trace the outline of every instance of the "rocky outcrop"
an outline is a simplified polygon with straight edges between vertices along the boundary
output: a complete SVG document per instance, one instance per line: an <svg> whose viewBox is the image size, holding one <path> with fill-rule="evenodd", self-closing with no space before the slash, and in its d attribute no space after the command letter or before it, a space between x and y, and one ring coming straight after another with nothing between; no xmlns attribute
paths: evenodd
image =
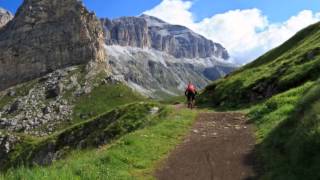
<svg viewBox="0 0 320 180"><path fill-rule="evenodd" d="M13 15L11 14L12 13L0 7L0 28L1 28L7 24L11 19L12 21Z"/></svg>
<svg viewBox="0 0 320 180"><path fill-rule="evenodd" d="M10 132L20 132L37 136L44 136L52 133L58 124L69 122L71 118L73 107L67 99L63 97L64 92L68 90L80 88L80 84L72 82L76 79L76 75L74 72L78 69L68 69L64 70L59 70L45 76L36 83L30 82L29 85L23 84L20 86L25 89L25 94L19 96L15 94L19 91L19 87L9 89L6 96L14 98L13 100L2 108L0 106L0 130L3 129ZM70 76L71 73L75 75Z"/></svg>
<svg viewBox="0 0 320 180"><path fill-rule="evenodd" d="M72 66L64 69L60 69L46 75L39 79L28 82L15 87L10 88L0 93L0 104L4 104L0 108L0 131L4 130L8 132L18 132L35 136L45 136L54 133L61 124L67 124L72 121L75 103L75 98L91 93L92 89L98 85L85 78L85 74L81 74L84 68ZM1 103L4 99L9 99L8 103ZM94 80L103 82L105 78L101 78L101 80L96 79Z"/></svg>
<svg viewBox="0 0 320 180"><path fill-rule="evenodd" d="M16 84L30 80L48 73L54 70L78 64L84 64L90 62L102 62L106 60L105 52L103 48L104 42L103 30L100 22L96 17L94 13L90 13L82 4L81 1L75 0L24 0L23 4L18 10L13 20L0 30L0 90L2 90ZM106 62L104 67L107 68Z"/></svg>
<svg viewBox="0 0 320 180"><path fill-rule="evenodd" d="M105 29L106 35L106 41L107 45L112 45L131 46L143 48L152 48L161 51L163 51L177 58L201 58L216 57L214 58L225 60L229 58L229 54L223 46L217 43L211 41L183 26L169 24L152 16L143 15L139 17L123 17L115 20L103 19L101 20Z"/></svg>
<svg viewBox="0 0 320 180"><path fill-rule="evenodd" d="M148 27L147 23L144 19L140 18L133 18L127 17L129 18L123 18L117 19L112 21L104 18L103 23L105 28L106 44L109 45L115 44L123 46L130 46L135 47L146 48L151 47L151 43L148 32Z"/></svg>

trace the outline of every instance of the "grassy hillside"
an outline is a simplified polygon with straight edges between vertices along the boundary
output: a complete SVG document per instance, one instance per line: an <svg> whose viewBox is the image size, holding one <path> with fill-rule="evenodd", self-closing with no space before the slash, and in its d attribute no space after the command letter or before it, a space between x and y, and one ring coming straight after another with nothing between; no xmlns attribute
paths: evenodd
<svg viewBox="0 0 320 180"><path fill-rule="evenodd" d="M7 159L2 159L2 163L1 167L6 169L13 166L38 164L41 165L47 165L56 159L60 159L69 152L75 149L83 149L95 147L105 144L126 134L154 123L160 118L166 115L167 111L165 108L153 103L135 103L133 104L125 105L86 121L75 124L50 136L41 138L35 138L25 135L20 136L21 141L10 153ZM152 108L157 108L155 112L153 112Z"/></svg>
<svg viewBox="0 0 320 180"><path fill-rule="evenodd" d="M299 32L293 37L280 46L270 51L253 62L245 66L223 79L216 81L205 89L200 98L200 103L207 106L224 108L238 108L249 107L249 111L248 115L252 121L256 126L257 148L258 156L264 166L264 170L261 179L281 180L286 179L294 180L305 179L315 180L320 178L320 140L320 83L317 81L320 76L320 22L306 28Z"/></svg>
<svg viewBox="0 0 320 180"><path fill-rule="evenodd" d="M55 162L52 166L48 167L19 168L10 170L0 176L0 180L21 179L29 180L38 179L48 180L75 179L108 179L113 180L124 179L153 179L152 172L159 164L176 145L192 125L197 112L186 110L172 111L172 109L167 109L169 113L165 116L161 116L152 120L153 124L135 132L127 134L113 143L108 145L102 146L98 149L78 150L72 152L66 159ZM133 114L127 114L124 116L136 116ZM125 123L120 127L125 128ZM138 118L139 122L144 122ZM128 122L134 122L133 120Z"/></svg>
<svg viewBox="0 0 320 180"><path fill-rule="evenodd" d="M243 104L260 101L270 97L275 94L277 94L299 86L305 83L306 81L315 80L320 76L320 23L317 23L297 33L296 35L279 47L274 49L262 56L252 63L247 65L223 79L217 81L207 87L201 97L201 102L210 105L229 106L238 106L239 104Z"/></svg>
<svg viewBox="0 0 320 180"><path fill-rule="evenodd" d="M90 94L86 95L80 97L75 99L75 104L73 116L73 120L77 122L82 120L83 116L87 119L108 111L116 107L126 104L142 101L146 101L146 98L139 94L135 92L125 85L121 84L106 84L95 88L93 90Z"/></svg>
<svg viewBox="0 0 320 180"><path fill-rule="evenodd" d="M70 152L76 149L96 147L101 144L105 144L126 134L149 125L156 117L165 114L165 110L164 106L151 102L125 85L120 82L107 82L104 75L98 74L91 79L86 79L86 72L84 66L77 66L66 69L57 71L38 79L18 85L0 93L0 145L9 149L1 148L0 153L0 169L6 169L14 166L40 164L43 165L49 164L56 159L62 158ZM48 119L62 115L65 111L61 110L64 106L72 109L72 113L68 114L68 119L61 116L61 121L56 121L56 125L50 133L41 136L21 130L13 130L3 124L12 122L23 123L30 126L34 124L35 121L25 123L17 117L28 114L39 114L37 119L46 116ZM33 131L46 132L51 121L42 121ZM59 84L60 90L54 89L54 93L59 92L55 97L47 97L50 87L49 83L54 84ZM17 107L16 112L9 114L8 112L16 101L24 102ZM153 107L156 107L155 114L151 113ZM4 146L5 142L9 144ZM32 119L33 115L28 119Z"/></svg>
<svg viewBox="0 0 320 180"><path fill-rule="evenodd" d="M283 179L298 180L302 179L315 180L320 179L320 175L319 171L320 165L320 110L320 82L309 82L299 87L292 89L286 92L273 97L264 103L258 105L251 109L249 115L257 127L258 144L257 148L259 156L265 167L263 179L281 180Z"/></svg>

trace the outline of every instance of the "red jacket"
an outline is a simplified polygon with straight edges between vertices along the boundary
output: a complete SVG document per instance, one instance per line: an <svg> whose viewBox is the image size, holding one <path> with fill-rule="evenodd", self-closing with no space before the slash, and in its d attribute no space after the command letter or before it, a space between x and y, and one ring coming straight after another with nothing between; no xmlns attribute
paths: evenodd
<svg viewBox="0 0 320 180"><path fill-rule="evenodd" d="M190 93L197 94L196 87L192 84L191 83L189 84L188 85L185 92L186 96L190 91Z"/></svg>

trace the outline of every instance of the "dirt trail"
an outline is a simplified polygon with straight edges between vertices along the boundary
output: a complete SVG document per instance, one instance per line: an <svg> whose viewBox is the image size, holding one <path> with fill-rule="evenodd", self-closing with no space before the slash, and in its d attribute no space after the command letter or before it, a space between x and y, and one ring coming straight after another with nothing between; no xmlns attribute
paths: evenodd
<svg viewBox="0 0 320 180"><path fill-rule="evenodd" d="M155 173L156 178L160 180L244 180L255 179L255 174L254 167L255 163L254 158L253 151L255 143L253 136L252 126L248 124L244 114L231 112L229 113L201 113L190 134L185 138L184 142L180 145L172 152L164 166Z"/></svg>

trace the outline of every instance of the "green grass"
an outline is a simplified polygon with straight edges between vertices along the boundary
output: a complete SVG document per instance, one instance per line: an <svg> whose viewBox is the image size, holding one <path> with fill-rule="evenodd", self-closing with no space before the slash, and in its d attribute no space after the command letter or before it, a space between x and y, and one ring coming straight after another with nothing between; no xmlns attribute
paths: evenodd
<svg viewBox="0 0 320 180"><path fill-rule="evenodd" d="M253 62L245 66L223 79L216 81L205 89L204 93L201 94L201 102L210 105L234 107L253 102L259 102L271 97L273 95L284 92L292 88L298 87L308 81L316 81L320 75L320 23L317 23L301 31L296 35L282 45L265 54Z"/></svg>
<svg viewBox="0 0 320 180"><path fill-rule="evenodd" d="M111 84L109 85L102 85L93 89L93 90L90 94L80 97L75 100L75 104L73 116L73 120L77 122L83 119L79 116L85 116L85 119L90 119L88 118L94 117L102 113L109 111L114 108L126 104L142 101L146 101L146 98L140 95L132 90L128 87L122 84Z"/></svg>
<svg viewBox="0 0 320 180"><path fill-rule="evenodd" d="M6 174L1 175L0 178L5 180L16 179L32 180L36 179L49 180L78 179L116 179L114 180L123 179L153 179L152 172L159 166L161 162L167 155L181 140L191 126L197 113L194 111L182 110L172 112L169 116L161 118L156 124L126 135L109 146L102 147L96 150L78 151L74 151L67 159L56 162L50 167L21 168L9 170Z"/></svg>
<svg viewBox="0 0 320 180"><path fill-rule="evenodd" d="M265 102L257 105L252 108L249 113L249 117L250 117L252 122L254 122L257 127L257 131L256 134L258 138L258 142L262 141L266 137L281 123L287 119L295 110L297 106L298 101L302 98L304 93L315 83L309 82L302 86L291 90L281 94L275 96L271 98Z"/></svg>
<svg viewBox="0 0 320 180"><path fill-rule="evenodd" d="M186 103L186 101L187 101L185 96L174 96L172 97L168 97L163 99L159 101L160 103L173 105L177 104Z"/></svg>
<svg viewBox="0 0 320 180"><path fill-rule="evenodd" d="M119 107L111 111L94 118L70 126L48 137L42 138L38 138L36 142L27 135L21 136L21 142L15 146L5 159L1 159L1 168L5 170L11 167L17 167L23 165L33 165L33 163L42 164L39 160L48 159L47 154L54 154L58 152L63 156L75 149L79 149L94 148L102 144L108 143L126 134L136 130L153 124L160 118L167 116L168 112L167 108L155 103L135 103ZM153 114L149 111L154 107L158 107L159 110Z"/></svg>
<svg viewBox="0 0 320 180"><path fill-rule="evenodd" d="M0 110L2 108L13 100L14 98L7 95L3 95L5 96L0 97Z"/></svg>
<svg viewBox="0 0 320 180"><path fill-rule="evenodd" d="M302 86L273 97L264 103L258 105L252 109L249 115L257 127L257 132L258 144L257 149L258 154L265 166L264 175L263 173L262 179L282 180L284 179L297 180L303 179L314 180L320 179L320 112L320 83L309 82Z"/></svg>

